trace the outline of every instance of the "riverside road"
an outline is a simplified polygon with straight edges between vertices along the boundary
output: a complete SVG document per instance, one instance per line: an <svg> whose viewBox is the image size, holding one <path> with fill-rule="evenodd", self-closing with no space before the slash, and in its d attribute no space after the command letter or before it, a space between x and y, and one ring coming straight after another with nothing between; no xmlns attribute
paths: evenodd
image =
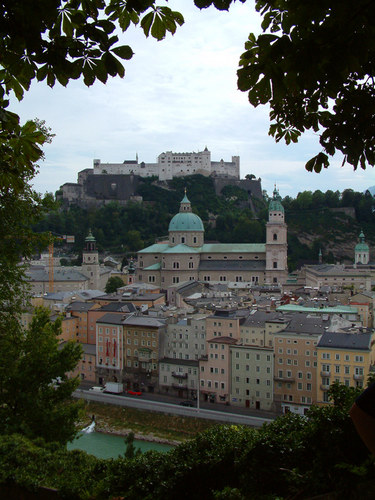
<svg viewBox="0 0 375 500"><path fill-rule="evenodd" d="M260 427L266 422L270 422L276 417L270 413L213 403L200 403L200 408L180 406L181 400L160 394L145 393L141 396L132 396L125 394L118 395L87 390L80 388L73 395L74 397L97 402L141 409L189 417L202 418L219 422L248 425L254 427Z"/></svg>

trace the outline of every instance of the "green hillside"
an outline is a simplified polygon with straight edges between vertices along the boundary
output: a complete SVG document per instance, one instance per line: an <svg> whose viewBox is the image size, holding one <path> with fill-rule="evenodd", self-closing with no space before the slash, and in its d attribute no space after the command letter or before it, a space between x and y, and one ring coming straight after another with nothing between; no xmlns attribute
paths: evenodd
<svg viewBox="0 0 375 500"><path fill-rule="evenodd" d="M249 199L245 190L234 186L226 186L220 196L216 195L212 179L199 175L174 179L166 183L160 183L153 179L145 179L140 185L138 193L143 199L143 203L130 202L125 206L112 202L100 208L87 210L76 206L64 211L59 205L51 212L35 227L36 232L50 231L54 234L73 234L76 240L75 247L69 251L78 252L83 248L85 238L90 227L96 238L99 250L121 255L128 255L167 235L169 222L179 209L179 205L186 187L193 211L204 220L206 241L233 242L240 243L265 241L265 226L268 216L268 197L262 200L254 198ZM357 242L359 232L363 230L370 245L375 245L375 202L370 193L362 194L349 189L342 193L330 191L324 193L320 191L303 191L294 199L288 196L283 199L288 227L289 261L290 270L294 269L301 260L317 260L321 248L324 262L352 262L354 255L354 247Z"/></svg>

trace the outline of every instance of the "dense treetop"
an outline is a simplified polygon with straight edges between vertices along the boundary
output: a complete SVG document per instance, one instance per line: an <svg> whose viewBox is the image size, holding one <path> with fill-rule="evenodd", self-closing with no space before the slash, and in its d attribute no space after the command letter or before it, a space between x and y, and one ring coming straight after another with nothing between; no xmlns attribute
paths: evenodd
<svg viewBox="0 0 375 500"><path fill-rule="evenodd" d="M245 45L246 51L242 54L238 74L238 85L241 90L248 91L249 101L254 106L269 103L271 123L269 133L278 141L284 139L286 143L297 142L299 136L308 129L319 133L322 151L306 163L307 170L318 172L329 165L328 157L339 151L344 155L343 163L347 162L355 168L375 165L375 91L374 87L375 65L375 30L372 20L375 14L375 3L367 0L330 0L314 2L302 2L298 0L256 0L256 9L263 17L262 27L265 32L257 37L251 33Z"/></svg>

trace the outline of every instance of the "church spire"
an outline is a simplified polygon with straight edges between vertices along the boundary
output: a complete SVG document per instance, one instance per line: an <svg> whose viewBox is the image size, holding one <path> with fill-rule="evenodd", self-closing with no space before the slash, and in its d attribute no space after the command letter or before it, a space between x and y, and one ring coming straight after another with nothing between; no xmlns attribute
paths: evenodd
<svg viewBox="0 0 375 500"><path fill-rule="evenodd" d="M184 191L184 196L181 202L180 203L180 212L192 212L191 205L191 203L187 197L187 190L185 186Z"/></svg>

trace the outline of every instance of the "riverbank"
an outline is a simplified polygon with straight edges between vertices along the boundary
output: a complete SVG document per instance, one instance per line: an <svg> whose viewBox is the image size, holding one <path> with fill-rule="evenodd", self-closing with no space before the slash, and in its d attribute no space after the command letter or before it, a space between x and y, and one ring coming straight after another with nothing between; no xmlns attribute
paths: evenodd
<svg viewBox="0 0 375 500"><path fill-rule="evenodd" d="M127 436L131 431L135 434L135 439L142 440L164 444L177 445L184 441L194 438L200 432L217 425L218 423L194 417L183 417L142 410L126 407L127 408L90 401L85 403L84 412L81 419L77 424L80 430L90 424L94 414L96 424L95 428L97 432L122 436Z"/></svg>

